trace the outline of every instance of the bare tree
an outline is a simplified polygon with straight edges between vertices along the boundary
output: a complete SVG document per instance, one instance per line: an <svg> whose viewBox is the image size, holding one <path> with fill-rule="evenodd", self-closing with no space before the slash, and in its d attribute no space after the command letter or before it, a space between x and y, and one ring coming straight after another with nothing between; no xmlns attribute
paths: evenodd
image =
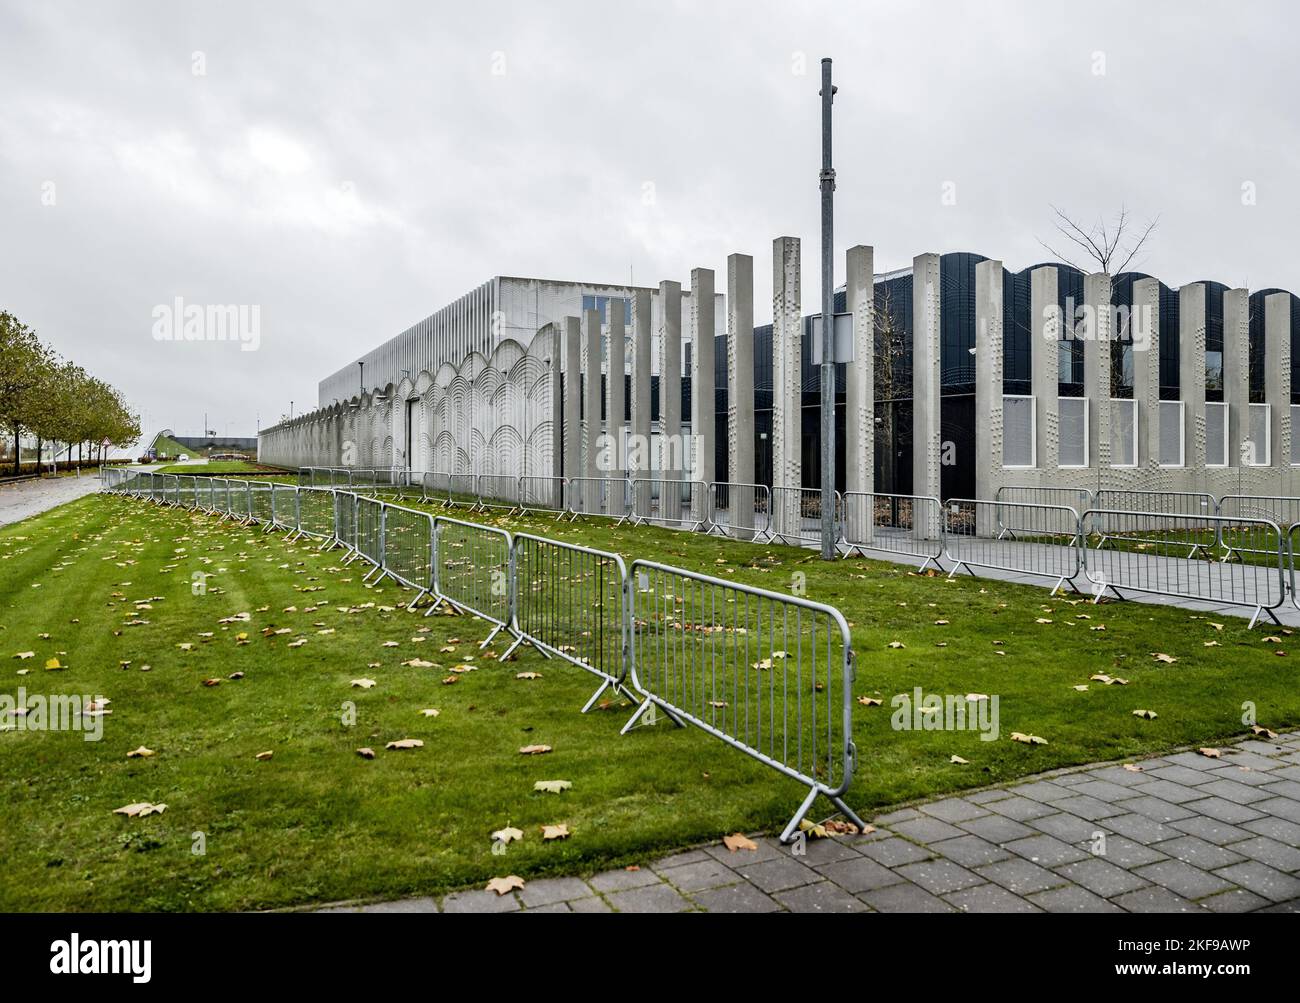
<svg viewBox="0 0 1300 1003"><path fill-rule="evenodd" d="M1086 228L1061 209L1053 205L1056 229L1068 244L1057 241L1062 246L1074 245L1073 256L1086 262L1087 266L1080 264L1040 238L1039 243L1060 261L1086 272L1095 270L1115 275L1125 272L1136 260L1159 223L1159 216L1147 221L1144 226L1135 223L1125 206L1121 206L1113 221L1108 225L1104 216L1099 216L1095 223Z"/></svg>

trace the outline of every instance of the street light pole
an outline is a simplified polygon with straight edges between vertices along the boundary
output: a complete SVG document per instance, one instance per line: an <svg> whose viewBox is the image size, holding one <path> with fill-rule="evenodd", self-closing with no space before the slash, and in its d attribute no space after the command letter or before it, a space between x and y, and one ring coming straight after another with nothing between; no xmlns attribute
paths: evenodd
<svg viewBox="0 0 1300 1003"><path fill-rule="evenodd" d="M835 407L834 314L833 209L833 194L835 187L835 173L832 166L832 103L836 89L832 84L832 59L824 58L821 62L822 151L823 159L820 174L822 258L822 323L820 438L821 446L821 556L823 560L832 560L835 555Z"/></svg>

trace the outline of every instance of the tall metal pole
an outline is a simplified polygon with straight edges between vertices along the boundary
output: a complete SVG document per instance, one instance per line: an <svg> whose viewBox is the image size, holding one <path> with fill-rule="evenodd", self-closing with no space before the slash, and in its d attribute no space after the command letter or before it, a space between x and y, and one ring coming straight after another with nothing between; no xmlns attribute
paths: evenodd
<svg viewBox="0 0 1300 1003"><path fill-rule="evenodd" d="M832 103L836 89L832 84L832 59L824 58L821 62L822 143L823 161L820 173L822 257L822 337L820 437L821 447L821 556L823 560L832 560L835 555L835 390L834 329L833 194L835 187L835 173L832 166Z"/></svg>

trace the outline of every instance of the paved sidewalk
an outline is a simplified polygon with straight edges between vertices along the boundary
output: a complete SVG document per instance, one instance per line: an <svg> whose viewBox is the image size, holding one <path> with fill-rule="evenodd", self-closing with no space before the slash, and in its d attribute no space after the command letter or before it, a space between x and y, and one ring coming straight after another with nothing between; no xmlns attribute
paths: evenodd
<svg viewBox="0 0 1300 1003"><path fill-rule="evenodd" d="M23 481L0 485L0 526L11 524L36 515L99 490L101 482L97 473L83 473L80 477L72 475Z"/></svg>
<svg viewBox="0 0 1300 1003"><path fill-rule="evenodd" d="M1220 759L1189 751L1138 763L1140 772L1109 764L1044 775L1006 788L983 791L893 811L872 820L876 830L864 836L808 840L803 856L767 837L755 837L756 851L730 851L720 843L667 857L633 870L608 871L586 878L539 879L503 896L479 890L359 906L331 906L325 912L948 912L1300 912L1300 731L1270 741L1250 740L1222 748Z"/></svg>

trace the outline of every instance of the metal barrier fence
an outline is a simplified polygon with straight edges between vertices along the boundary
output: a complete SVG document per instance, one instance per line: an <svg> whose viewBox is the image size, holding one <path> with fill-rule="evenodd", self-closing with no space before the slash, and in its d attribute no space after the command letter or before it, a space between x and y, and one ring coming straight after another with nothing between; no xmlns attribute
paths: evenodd
<svg viewBox="0 0 1300 1003"><path fill-rule="evenodd" d="M771 491L766 485L756 483L716 482L709 483L710 506L708 514L708 532L741 540L765 542L771 539L772 520Z"/></svg>
<svg viewBox="0 0 1300 1003"><path fill-rule="evenodd" d="M918 571L924 571L932 565L940 572L944 570L940 561L944 549L942 505L936 497L879 493L845 492L841 500L841 515L846 556L856 553L878 552L921 561Z"/></svg>
<svg viewBox="0 0 1300 1003"><path fill-rule="evenodd" d="M546 656L556 656L597 676L603 681L581 710L585 714L608 688L634 699L624 685L627 669L627 571L621 556L527 534L515 534L511 558L512 592L514 600L512 625L516 638L504 657L526 640Z"/></svg>
<svg viewBox="0 0 1300 1003"><path fill-rule="evenodd" d="M631 565L630 680L643 701L623 729L624 734L654 706L679 724L689 723L811 789L781 835L787 842L819 794L824 794L856 825L862 822L841 799L852 779L856 755L851 733L853 662L849 630L843 617L834 607L650 562L636 561Z"/></svg>
<svg viewBox="0 0 1300 1003"><path fill-rule="evenodd" d="M1166 528L1153 518L1144 524L1150 533L1150 537L1137 541L1153 546L1162 546L1170 532L1179 533L1186 528L1185 518L1201 516L1210 521L1219 514L1215 498L1207 493L1194 492L1104 489L1096 492L1091 509L1121 512L1136 512L1152 516L1167 515L1174 517ZM1208 543L1194 542L1188 556L1194 556L1198 553L1209 556L1217 539ZM1109 542L1104 535L1095 549L1099 549Z"/></svg>
<svg viewBox="0 0 1300 1003"><path fill-rule="evenodd" d="M772 539L801 546L821 541L822 496L819 488L775 487L771 489L773 519L772 524ZM833 541L838 542L842 536L841 504L842 500L840 493L835 491Z"/></svg>
<svg viewBox="0 0 1300 1003"><path fill-rule="evenodd" d="M495 626L479 647L484 647L503 629L510 631L512 603L510 576L512 538L510 532L439 515L434 518L433 578L435 602L426 615L445 602L455 609L471 613Z"/></svg>
<svg viewBox="0 0 1300 1003"><path fill-rule="evenodd" d="M374 497L358 495L353 495L356 542L353 556L368 561L373 567L364 580L368 580L375 570L381 569L384 556L382 533L382 502Z"/></svg>
<svg viewBox="0 0 1300 1003"><path fill-rule="evenodd" d="M1289 537L1293 527L1300 522L1300 498L1289 496L1257 496L1229 495L1221 498L1218 503L1218 514L1224 518L1250 518L1267 520L1276 524L1285 536ZM1245 553L1259 553L1243 550L1233 544L1237 541L1222 538L1219 542L1223 550L1223 559L1228 560Z"/></svg>
<svg viewBox="0 0 1300 1003"><path fill-rule="evenodd" d="M635 524L646 523L665 527L695 531L705 528L708 508L708 488L704 482L669 478L632 478L628 487L630 507L621 521L629 521Z"/></svg>
<svg viewBox="0 0 1300 1003"><path fill-rule="evenodd" d="M482 474L477 476L476 492L480 508L500 508L507 509L512 513L519 508L520 496L519 478L511 475L491 474Z"/></svg>
<svg viewBox="0 0 1300 1003"><path fill-rule="evenodd" d="M1024 486L1003 486L996 491L995 500L999 502L1068 507L1078 513L1094 508L1105 507L1094 503L1093 492L1083 488ZM1014 509L1004 512L998 509L998 521L999 535L1014 535L1024 528L1005 524L1004 517L1014 513Z"/></svg>
<svg viewBox="0 0 1300 1003"><path fill-rule="evenodd" d="M334 493L331 489L306 487L298 490L298 517L297 530L299 535L321 540L323 547L335 538L334 513Z"/></svg>
<svg viewBox="0 0 1300 1003"><path fill-rule="evenodd" d="M345 563L356 553L357 539L356 517L358 502L358 496L350 492L336 491L334 497L335 539L346 551ZM292 503L296 519L297 503L296 496Z"/></svg>
<svg viewBox="0 0 1300 1003"><path fill-rule="evenodd" d="M977 567L1054 578L1053 594L1065 584L1078 591L1073 581L1082 568L1082 556L1079 514L1067 506L951 498L944 506L945 557L952 563L949 578L963 568L973 576ZM1004 537L999 527L1005 523L1022 527L1015 536Z"/></svg>
<svg viewBox="0 0 1300 1003"><path fill-rule="evenodd" d="M385 575L418 591L407 607L412 609L425 594L433 590L434 536L433 515L380 502L380 538L382 545L380 565Z"/></svg>
<svg viewBox="0 0 1300 1003"><path fill-rule="evenodd" d="M630 486L626 479L613 478L567 477L565 507L566 513L571 520L583 515L607 517L622 520L627 516Z"/></svg>
<svg viewBox="0 0 1300 1003"><path fill-rule="evenodd" d="M1100 542L1089 551L1085 566L1097 602L1108 589L1121 598L1125 590L1254 608L1250 628L1265 614L1276 622L1274 611L1286 599L1287 577L1285 567L1295 568L1278 525L1268 520L1160 513L1089 510L1080 522L1084 537L1110 543L1103 549ZM1267 563L1229 563L1213 559L1220 540L1237 551L1276 555Z"/></svg>
<svg viewBox="0 0 1300 1003"><path fill-rule="evenodd" d="M557 476L524 475L519 478L519 494L521 510L525 512L554 511L559 515L563 515L566 498L566 478Z"/></svg>
<svg viewBox="0 0 1300 1003"><path fill-rule="evenodd" d="M273 492L271 483L250 481L248 486L251 518L268 530L273 527L274 521Z"/></svg>
<svg viewBox="0 0 1300 1003"><path fill-rule="evenodd" d="M298 490L296 486L272 483L271 487L272 499L273 523L277 527L291 532L295 531L299 522L298 507Z"/></svg>

